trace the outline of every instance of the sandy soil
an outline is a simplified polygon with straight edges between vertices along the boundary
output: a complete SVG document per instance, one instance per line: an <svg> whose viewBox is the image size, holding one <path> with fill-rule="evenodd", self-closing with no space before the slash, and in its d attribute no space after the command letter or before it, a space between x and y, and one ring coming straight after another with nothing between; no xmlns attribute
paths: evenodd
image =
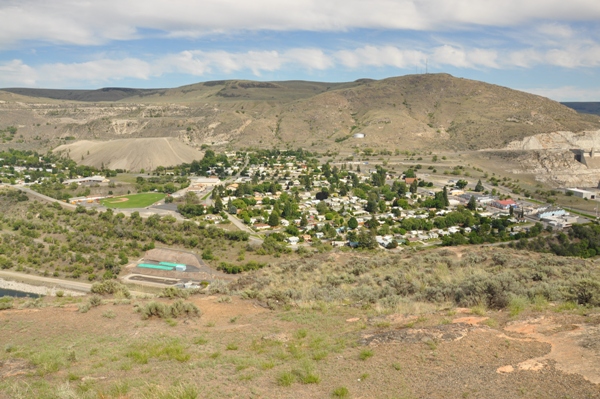
<svg viewBox="0 0 600 399"><path fill-rule="evenodd" d="M83 140L57 147L54 152L64 151L69 153L70 157L82 164L100 168L103 164L106 168L138 171L142 169L151 170L159 166L167 166L190 162L203 156L201 152L174 138L130 138L106 141L95 141Z"/></svg>

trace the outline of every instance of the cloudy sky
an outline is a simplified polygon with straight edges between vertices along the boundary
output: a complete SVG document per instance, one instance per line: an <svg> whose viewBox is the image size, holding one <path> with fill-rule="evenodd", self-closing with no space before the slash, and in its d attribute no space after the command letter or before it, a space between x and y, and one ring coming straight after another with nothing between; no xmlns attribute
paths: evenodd
<svg viewBox="0 0 600 399"><path fill-rule="evenodd" d="M0 0L0 87L89 88L120 86L145 88L172 87L203 81L220 79L350 81L360 78L380 78L426 72L443 72L540 94L561 101L600 101L600 0L160 0Z"/></svg>

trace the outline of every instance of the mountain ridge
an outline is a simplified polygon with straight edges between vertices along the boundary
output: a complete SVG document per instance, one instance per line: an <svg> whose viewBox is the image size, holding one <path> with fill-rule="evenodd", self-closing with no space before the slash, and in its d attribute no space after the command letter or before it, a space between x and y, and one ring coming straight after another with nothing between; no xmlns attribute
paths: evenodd
<svg viewBox="0 0 600 399"><path fill-rule="evenodd" d="M206 145L232 148L303 148L315 150L346 150L367 147L390 150L476 150L488 148L502 148L513 141L537 134L561 131L581 132L600 129L600 121L596 115L582 114L550 99L500 86L443 74L396 76L379 80L364 79L337 83L298 81L261 82L238 79L202 82L175 88L154 89L105 88L91 91L35 89L12 89L0 92L5 125L19 126L20 141L33 147L53 148L70 140L113 140L125 138L171 137L196 148ZM22 97L27 94L58 97ZM362 133L365 138L354 138L355 133Z"/></svg>

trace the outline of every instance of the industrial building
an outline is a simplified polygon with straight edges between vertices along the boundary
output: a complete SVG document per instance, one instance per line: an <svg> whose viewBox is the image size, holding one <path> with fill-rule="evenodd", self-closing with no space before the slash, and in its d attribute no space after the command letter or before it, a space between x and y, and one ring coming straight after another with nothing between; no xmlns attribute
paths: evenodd
<svg viewBox="0 0 600 399"><path fill-rule="evenodd" d="M571 193L575 196L580 198L589 199L596 199L596 193L589 191L581 189L573 188L567 188L567 192Z"/></svg>

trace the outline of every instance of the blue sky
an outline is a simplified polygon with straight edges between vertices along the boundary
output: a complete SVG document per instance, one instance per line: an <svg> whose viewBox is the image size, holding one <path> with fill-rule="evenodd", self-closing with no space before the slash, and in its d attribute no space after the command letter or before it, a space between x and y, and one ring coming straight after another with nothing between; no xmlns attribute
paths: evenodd
<svg viewBox="0 0 600 399"><path fill-rule="evenodd" d="M2 0L0 6L0 87L93 88L116 86L145 88L174 87L202 81L224 79L348 81L360 78L380 78L426 72L445 72L459 77L480 80L542 95L561 101L600 101L600 0L590 0L364 0L113 0L93 1L71 0Z"/></svg>

